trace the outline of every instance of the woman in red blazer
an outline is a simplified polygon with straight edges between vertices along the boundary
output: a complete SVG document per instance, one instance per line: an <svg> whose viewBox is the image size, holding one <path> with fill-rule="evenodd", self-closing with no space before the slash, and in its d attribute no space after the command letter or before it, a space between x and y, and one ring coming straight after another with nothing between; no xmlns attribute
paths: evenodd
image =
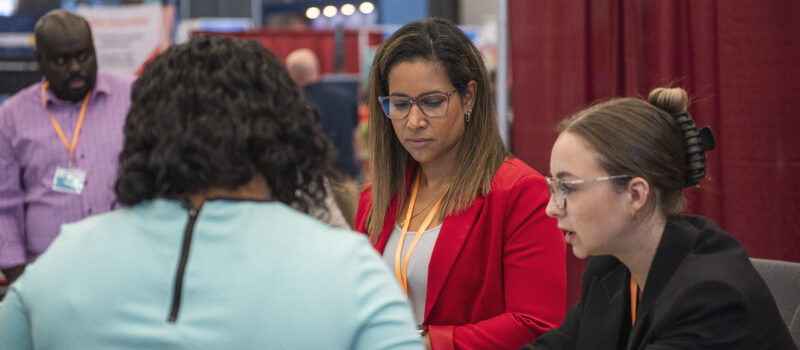
<svg viewBox="0 0 800 350"><path fill-rule="evenodd" d="M499 136L487 72L479 52L464 34L451 22L440 19L426 19L404 25L380 46L373 61L369 89L370 116L369 127L370 164L373 180L362 193L356 217L356 229L369 235L408 297L429 349L516 349L561 322L564 316L566 287L565 242L555 223L544 214L549 197L546 183L541 174L507 153Z"/></svg>

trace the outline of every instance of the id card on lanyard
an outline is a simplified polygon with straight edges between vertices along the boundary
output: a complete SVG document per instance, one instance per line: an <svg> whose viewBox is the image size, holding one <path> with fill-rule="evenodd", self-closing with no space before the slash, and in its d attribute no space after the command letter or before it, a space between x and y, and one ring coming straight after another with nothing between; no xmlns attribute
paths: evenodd
<svg viewBox="0 0 800 350"><path fill-rule="evenodd" d="M49 117L50 121L59 137L69 152L67 167L58 166L55 172L52 185L52 190L60 192L80 195L85 187L87 174L86 172L73 166L74 153L82 126L87 106L92 92L87 93L80 110L79 117L71 143L67 141L62 129L52 114L47 107L46 92L49 82L45 81L41 90L43 106Z"/></svg>

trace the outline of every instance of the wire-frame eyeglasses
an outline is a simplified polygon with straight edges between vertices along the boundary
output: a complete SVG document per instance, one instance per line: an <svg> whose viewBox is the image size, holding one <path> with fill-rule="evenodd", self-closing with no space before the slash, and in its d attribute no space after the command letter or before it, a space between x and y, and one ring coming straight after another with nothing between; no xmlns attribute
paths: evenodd
<svg viewBox="0 0 800 350"><path fill-rule="evenodd" d="M629 178L629 175L615 175L613 176L599 177L587 179L569 180L565 181L554 177L545 177L551 197L551 198L555 203L558 209L562 210L566 209L566 194L567 194L574 190L571 185L616 179L621 178Z"/></svg>

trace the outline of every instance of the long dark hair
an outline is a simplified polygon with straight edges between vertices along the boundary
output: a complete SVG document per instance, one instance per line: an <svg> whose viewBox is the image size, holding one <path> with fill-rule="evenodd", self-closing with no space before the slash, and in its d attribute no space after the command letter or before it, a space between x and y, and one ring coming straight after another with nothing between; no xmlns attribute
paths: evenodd
<svg viewBox="0 0 800 350"><path fill-rule="evenodd" d="M396 64L421 58L443 66L446 75L459 94L463 95L470 80L477 83L476 95L470 123L466 127L457 157L455 173L443 202L441 216L453 214L470 207L476 196L490 192L492 178L502 162L509 155L502 142L498 130L493 99L489 86L489 76L481 55L466 35L450 21L438 17L407 23L387 39L377 50L370 75L369 96L369 134L370 164L372 176L372 205L367 222L367 231L373 240L377 239L383 226L384 218L394 196L400 206L405 197L405 183L410 157L394 133L391 122L383 113L377 98L388 94L388 77L391 70Z"/></svg>

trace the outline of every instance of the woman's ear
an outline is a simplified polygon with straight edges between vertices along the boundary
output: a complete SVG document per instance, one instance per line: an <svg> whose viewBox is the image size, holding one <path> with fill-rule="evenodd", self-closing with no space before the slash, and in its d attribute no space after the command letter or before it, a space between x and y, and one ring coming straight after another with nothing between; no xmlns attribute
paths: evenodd
<svg viewBox="0 0 800 350"><path fill-rule="evenodd" d="M474 105L477 92L478 85L475 80L472 80L467 83L466 89L462 95L462 106L465 111L471 111Z"/></svg>
<svg viewBox="0 0 800 350"><path fill-rule="evenodd" d="M640 177L634 177L628 184L627 189L630 194L630 203L632 210L637 211L643 208L646 204L650 194L650 187L648 182L644 178Z"/></svg>

